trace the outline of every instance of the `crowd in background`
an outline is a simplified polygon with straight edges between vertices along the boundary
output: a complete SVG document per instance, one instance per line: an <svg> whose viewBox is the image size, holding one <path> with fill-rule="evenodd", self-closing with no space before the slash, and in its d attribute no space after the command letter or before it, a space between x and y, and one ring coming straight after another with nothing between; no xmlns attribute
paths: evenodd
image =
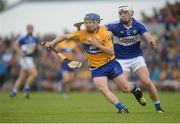
<svg viewBox="0 0 180 124"><path fill-rule="evenodd" d="M146 16L146 14L142 13L144 23L150 26L157 23L164 26L163 32L158 32L152 31L152 35L159 44L159 49L156 51L152 50L148 44L144 41L141 42L141 46L144 52L144 55L150 74L152 80L156 85L158 89L164 91L164 90L173 91L180 91L180 22L179 24L180 18L180 2L176 2L178 3L172 4L167 3L165 7L159 10L153 9L155 15L151 17ZM60 62L58 60L56 55L50 52L44 48L40 51L36 51L35 62L39 73L37 78L33 85L32 90L43 90L58 91L59 85L62 78L60 66ZM9 91L12 87L14 82L17 78L19 74L19 69L18 56L13 48L13 44L19 36L15 36L12 34L8 37L0 37L0 89ZM84 51L83 53L84 57L83 60L84 64L83 68L76 70L76 74L75 79L71 84L71 90L86 91L90 91L95 89L95 88L91 80L91 76L89 72L87 62L85 58ZM55 38L57 36L54 34L48 34L43 36L39 36L40 41L49 41ZM135 74L132 73L130 80L137 81L141 87L141 84ZM118 88L110 81L111 88L115 90Z"/></svg>
<svg viewBox="0 0 180 124"><path fill-rule="evenodd" d="M152 23L150 24L157 23L163 23L177 25L180 20L180 3L179 1L175 2L177 3L171 4L168 2L167 2L165 7L164 7L159 10L158 10L155 8L153 8L153 16L149 16L151 17L147 16L144 12L141 13L143 18L143 22L146 23Z"/></svg>
<svg viewBox="0 0 180 124"><path fill-rule="evenodd" d="M144 45L143 44L144 54L147 64L149 67L151 78L156 84L157 87L162 90L180 90L180 22L180 2L176 2L175 4L171 4L167 2L166 6L159 10L153 9L154 15L155 16L149 17L145 16L145 13L142 13L144 23L150 25L150 26L154 25L159 24L163 25L163 31L159 33L158 30L152 32L153 37L159 42L159 47L158 51L152 51L148 46Z"/></svg>

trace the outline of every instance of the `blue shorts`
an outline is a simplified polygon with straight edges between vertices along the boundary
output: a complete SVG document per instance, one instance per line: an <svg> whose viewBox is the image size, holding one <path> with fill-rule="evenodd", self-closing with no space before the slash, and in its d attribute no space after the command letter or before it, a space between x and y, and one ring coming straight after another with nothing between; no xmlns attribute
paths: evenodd
<svg viewBox="0 0 180 124"><path fill-rule="evenodd" d="M113 60L108 63L96 69L92 69L91 72L92 78L98 77L102 77L104 76L109 78L107 79L113 79L122 74L123 72L121 65L115 60Z"/></svg>
<svg viewBox="0 0 180 124"><path fill-rule="evenodd" d="M62 62L61 65L62 72L63 71L74 72L74 70L70 68L69 67L66 63Z"/></svg>

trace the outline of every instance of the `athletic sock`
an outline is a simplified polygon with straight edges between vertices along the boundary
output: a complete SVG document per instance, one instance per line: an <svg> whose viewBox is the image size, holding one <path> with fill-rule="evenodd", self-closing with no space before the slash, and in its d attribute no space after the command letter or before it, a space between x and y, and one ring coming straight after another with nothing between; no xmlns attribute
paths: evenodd
<svg viewBox="0 0 180 124"><path fill-rule="evenodd" d="M120 102L119 102L115 105L117 109L122 110L120 109L124 108L124 104L123 104Z"/></svg>
<svg viewBox="0 0 180 124"><path fill-rule="evenodd" d="M160 101L158 100L154 102L154 103L156 110L158 110L162 107L160 105Z"/></svg>
<svg viewBox="0 0 180 124"><path fill-rule="evenodd" d="M12 92L17 94L17 89L15 88L13 88Z"/></svg>
<svg viewBox="0 0 180 124"><path fill-rule="evenodd" d="M24 93L29 93L30 91L30 87L27 83L24 87Z"/></svg>

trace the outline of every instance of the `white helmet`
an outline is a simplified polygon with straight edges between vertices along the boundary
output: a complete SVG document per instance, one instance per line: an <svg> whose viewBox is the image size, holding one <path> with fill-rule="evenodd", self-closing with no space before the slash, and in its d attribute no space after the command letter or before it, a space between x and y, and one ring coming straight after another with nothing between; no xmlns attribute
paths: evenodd
<svg viewBox="0 0 180 124"><path fill-rule="evenodd" d="M134 12L133 8L127 5L122 5L124 6L119 6L118 8L118 12L125 11L129 11L130 15L131 13L131 18L133 16Z"/></svg>

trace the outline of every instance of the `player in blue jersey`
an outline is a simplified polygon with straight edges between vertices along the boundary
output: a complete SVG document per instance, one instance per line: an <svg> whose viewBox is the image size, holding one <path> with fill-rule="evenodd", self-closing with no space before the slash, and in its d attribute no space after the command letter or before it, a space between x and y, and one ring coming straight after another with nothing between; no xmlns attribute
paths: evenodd
<svg viewBox="0 0 180 124"><path fill-rule="evenodd" d="M143 57L143 53L140 47L141 36L141 34L153 49L157 49L158 46L150 34L147 30L146 26L142 23L138 21L133 18L133 14L134 12L132 8L128 6L120 6L118 11L119 13L120 21L115 22L107 25L106 26L109 31L111 31L114 36L118 37L118 41L114 44L115 54L116 58L121 65L123 69L124 73L124 75L128 78L130 70L131 69L137 74L140 79L144 84L148 91L149 95L154 103L157 111L162 113L165 111L161 108L160 101L157 90L150 78L148 69L147 68L145 61Z"/></svg>
<svg viewBox="0 0 180 124"><path fill-rule="evenodd" d="M33 81L37 76L37 70L35 65L33 61L34 61L33 58L35 50L37 47L38 42L38 38L34 36L33 35L33 27L30 23L28 26L27 24L27 35L26 35L18 40L19 41L15 42L14 47L16 51L19 56L20 60L19 62L21 67L19 77L16 81L14 86L10 95L13 98L15 98L17 94L18 90L22 83L25 83L24 88L23 87L24 94L26 98L29 98L30 86Z"/></svg>

